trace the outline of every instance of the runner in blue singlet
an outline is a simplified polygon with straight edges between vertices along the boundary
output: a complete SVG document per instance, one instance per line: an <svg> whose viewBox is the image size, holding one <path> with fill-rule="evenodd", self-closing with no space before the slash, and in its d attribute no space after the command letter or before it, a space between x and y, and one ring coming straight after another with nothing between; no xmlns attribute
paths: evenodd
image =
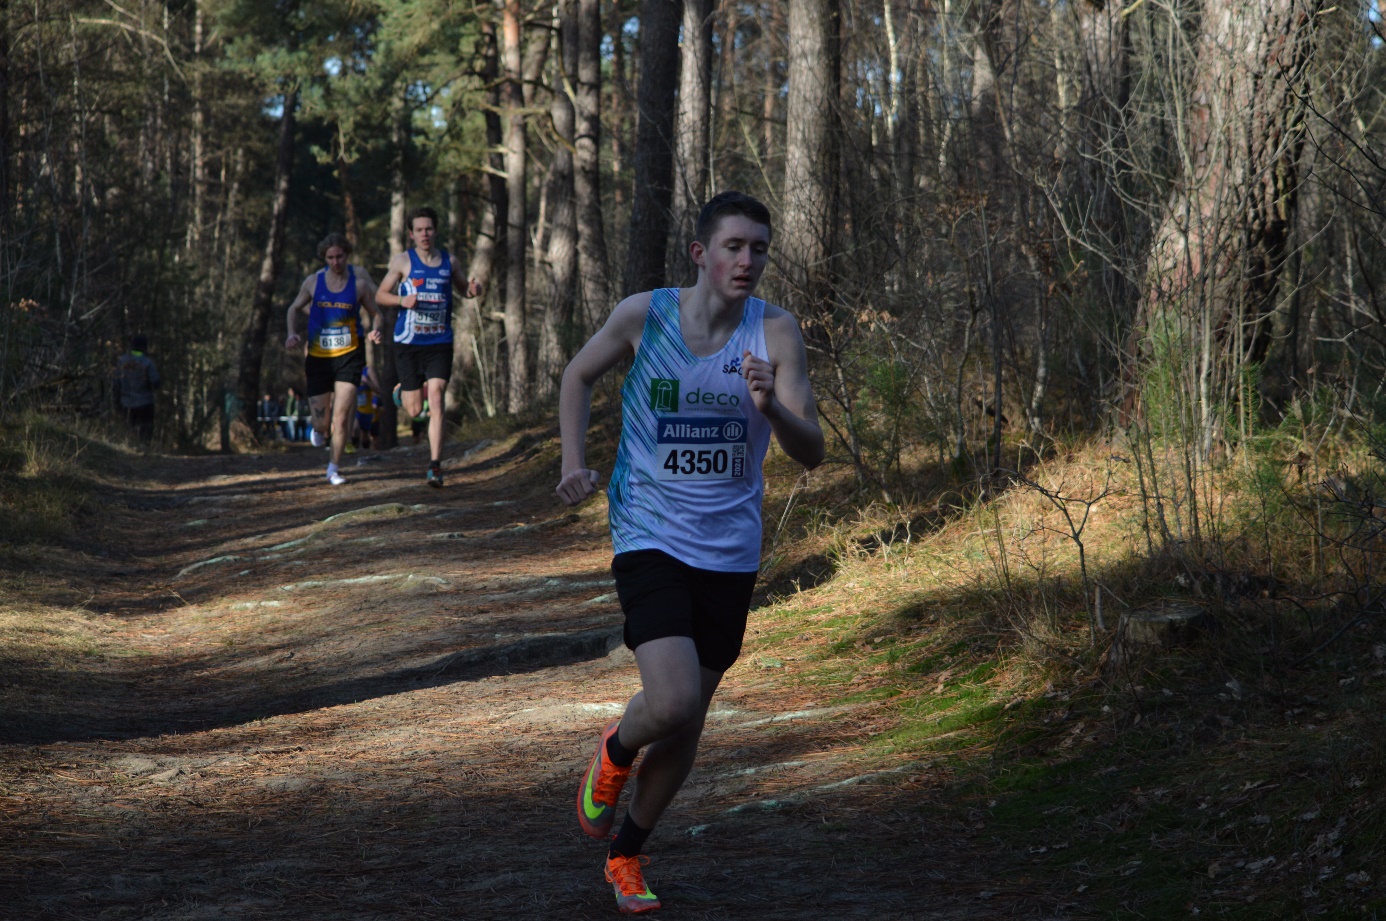
<svg viewBox="0 0 1386 921"><path fill-rule="evenodd" d="M400 384L399 404L411 417L419 416L426 399L432 409L429 418L430 465L425 475L428 485L442 487L441 456L445 434L445 394L453 363L452 297L454 288L468 298L480 296L483 286L474 279L463 284L447 250L435 247L438 215L432 208L416 208L407 218L413 248L393 256L375 298L384 307L399 307L394 333L396 367Z"/></svg>
<svg viewBox="0 0 1386 921"><path fill-rule="evenodd" d="M307 343L305 372L312 422L312 444L320 448L330 440L331 449L326 478L334 487L347 483L338 468L350 431L358 381L368 365L365 339L376 345L382 342L381 324L382 318L373 298L373 281L363 268L346 263L352 247L342 234L331 233L318 246L319 255L328 265L306 279L287 311L285 348L292 351ZM359 316L363 308L373 321L368 336L363 335ZM300 318L307 314L307 340L299 332Z"/></svg>
<svg viewBox="0 0 1386 921"><path fill-rule="evenodd" d="M606 876L624 913L650 912L661 904L644 882L641 866L644 842L692 768L707 711L720 679L740 653L759 558L761 541L762 462L772 434L787 454L810 469L822 461L825 447L807 374L804 344L794 316L751 295L768 261L771 216L762 202L730 191L704 205L689 252L699 271L694 287L641 293L624 300L566 368L561 389L562 478L556 490L565 503L575 506L594 493L599 475L585 464L585 441L594 382L621 361L634 356L622 389L622 433L608 489L610 527L615 551L612 568L625 618L625 643L634 650L643 686L603 733L577 793L578 820L585 833L604 840L612 827L618 798L639 750L645 751L625 817L607 855Z"/></svg>

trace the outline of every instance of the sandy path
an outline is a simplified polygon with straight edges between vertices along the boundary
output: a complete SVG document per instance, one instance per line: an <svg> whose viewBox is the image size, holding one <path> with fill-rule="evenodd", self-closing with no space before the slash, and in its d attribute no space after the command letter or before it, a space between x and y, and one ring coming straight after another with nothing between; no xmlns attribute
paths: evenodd
<svg viewBox="0 0 1386 921"><path fill-rule="evenodd" d="M352 482L337 490L322 484L319 453L303 449L265 457L155 458L146 472L161 484L114 494L91 534L86 573L70 576L89 589L98 654L79 670L22 679L28 705L0 715L0 918L169 919L601 918L617 916L600 868L604 847L581 834L571 811L575 786L598 730L637 686L633 658L617 645L620 619L607 568L609 549L598 510L570 515L553 500L533 444L454 450L444 491L422 485L423 455L405 448L344 471ZM667 904L659 918L1067 918L1011 871L987 864L985 841L972 826L931 809L928 779L862 764L853 714L819 706L780 671L759 670L743 660L723 684L696 773L650 842L649 881Z"/></svg>

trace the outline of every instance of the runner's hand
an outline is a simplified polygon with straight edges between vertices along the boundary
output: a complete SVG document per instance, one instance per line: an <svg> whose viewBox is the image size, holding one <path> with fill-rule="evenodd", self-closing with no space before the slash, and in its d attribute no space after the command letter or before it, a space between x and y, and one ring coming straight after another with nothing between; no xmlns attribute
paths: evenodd
<svg viewBox="0 0 1386 921"><path fill-rule="evenodd" d="M767 360L756 357L748 349L743 355L741 373L746 382L756 409L765 414L774 402L774 368Z"/></svg>
<svg viewBox="0 0 1386 921"><path fill-rule="evenodd" d="M469 279L466 294L466 298L475 298L480 296L484 292L484 287L482 283L475 279Z"/></svg>
<svg viewBox="0 0 1386 921"><path fill-rule="evenodd" d="M400 299L400 307L403 309L414 309L417 302L417 294L411 294Z"/></svg>
<svg viewBox="0 0 1386 921"><path fill-rule="evenodd" d="M286 338L284 343L285 349L291 351L302 345L303 341L302 337L296 333L290 333Z"/></svg>
<svg viewBox="0 0 1386 921"><path fill-rule="evenodd" d="M579 469L565 475L557 486L556 491L561 500L568 506L576 506L595 493L599 477L597 471L589 469Z"/></svg>
<svg viewBox="0 0 1386 921"><path fill-rule="evenodd" d="M378 329L372 328L368 334L369 341L373 344L380 345L383 341L383 337L381 331Z"/></svg>

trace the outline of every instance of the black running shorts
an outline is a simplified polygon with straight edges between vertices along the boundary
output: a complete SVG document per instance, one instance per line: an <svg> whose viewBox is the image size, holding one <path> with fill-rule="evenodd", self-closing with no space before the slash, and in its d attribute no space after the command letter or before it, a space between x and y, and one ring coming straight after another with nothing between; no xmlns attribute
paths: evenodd
<svg viewBox="0 0 1386 921"><path fill-rule="evenodd" d="M692 567L659 550L639 550L616 554L611 565L625 619L624 642L632 650L649 641L671 636L692 637L702 666L723 673L738 659L741 649L757 572L717 572Z"/></svg>
<svg viewBox="0 0 1386 921"><path fill-rule="evenodd" d="M396 344L396 368L402 391L420 390L428 379L440 379L446 382L451 378L453 357L453 344L422 346Z"/></svg>
<svg viewBox="0 0 1386 921"><path fill-rule="evenodd" d="M335 383L341 382L359 385L361 375L366 366L365 351L363 347L359 347L353 351L341 356L333 357L307 356L305 360L306 392L309 397L335 392Z"/></svg>

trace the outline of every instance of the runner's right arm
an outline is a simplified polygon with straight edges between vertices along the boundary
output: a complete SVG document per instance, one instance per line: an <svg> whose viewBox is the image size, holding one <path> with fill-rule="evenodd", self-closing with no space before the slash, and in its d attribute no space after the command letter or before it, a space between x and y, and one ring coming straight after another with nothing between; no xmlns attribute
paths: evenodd
<svg viewBox="0 0 1386 921"><path fill-rule="evenodd" d="M409 256L401 251L391 258L384 278L375 295L376 303L381 306L413 309L417 301L417 295L413 294L402 298L395 293L396 288L407 275L409 268Z"/></svg>
<svg viewBox="0 0 1386 921"><path fill-rule="evenodd" d="M630 297L618 304L604 325L583 347L564 370L560 391L559 415L562 450L562 476L556 491L564 503L571 506L579 504L595 492L599 476L597 471L585 467L586 433L590 417L592 390L597 380L620 361L633 355L638 348L651 298L650 291Z"/></svg>
<svg viewBox="0 0 1386 921"><path fill-rule="evenodd" d="M314 281L314 276L310 276L301 286L298 293L287 309L286 318L287 335L285 342L285 350L292 350L299 347L304 341L302 336L298 333L296 320L299 314L307 315L313 298L314 288L310 282Z"/></svg>

